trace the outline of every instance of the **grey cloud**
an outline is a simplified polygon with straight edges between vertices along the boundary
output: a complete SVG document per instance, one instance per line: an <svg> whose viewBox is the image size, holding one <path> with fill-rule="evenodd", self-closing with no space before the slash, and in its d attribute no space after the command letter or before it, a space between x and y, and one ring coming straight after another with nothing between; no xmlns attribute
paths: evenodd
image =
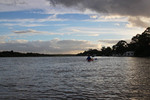
<svg viewBox="0 0 150 100"><path fill-rule="evenodd" d="M44 35L64 35L64 33L53 33L46 31L40 31L29 29L27 30L23 30L17 31L13 31L13 33L18 34L25 34L28 35L26 34L30 35L28 34L33 35L41 34Z"/></svg>
<svg viewBox="0 0 150 100"><path fill-rule="evenodd" d="M13 5L22 4L26 4L26 2L19 0L1 0L0 3L0 4L5 5Z"/></svg>
<svg viewBox="0 0 150 100"><path fill-rule="evenodd" d="M33 52L42 53L57 54L74 53L78 53L85 50L92 48L96 48L98 47L97 44L92 44L91 42L87 41L71 40L63 40L53 39L55 40L45 41L32 41L28 42L28 41L23 42L21 41L12 41L5 43L0 43L0 48L1 46L0 50L3 51L8 50L12 50L22 52Z"/></svg>
<svg viewBox="0 0 150 100"><path fill-rule="evenodd" d="M149 3L150 5L150 0L48 0L51 4L55 5L59 4L63 5L67 7L79 7L84 10L85 9L90 9L100 13L105 13L121 15L132 16L142 16L149 17L150 15L149 10L150 8Z"/></svg>
<svg viewBox="0 0 150 100"><path fill-rule="evenodd" d="M14 33L19 34L32 33L37 33L39 32L31 29L27 30L17 31L13 31Z"/></svg>
<svg viewBox="0 0 150 100"><path fill-rule="evenodd" d="M110 46L114 45L121 40L115 39L106 39L104 40L99 40L100 43L105 46ZM127 39L122 39L128 43L130 43L131 40Z"/></svg>
<svg viewBox="0 0 150 100"><path fill-rule="evenodd" d="M89 9L93 11L95 11L99 13L113 15L127 16L128 18L128 16L133 17L142 17L149 18L150 16L149 10L150 8L149 3L150 5L150 0L48 0L51 4L56 5L62 5L66 7L74 7L78 9L83 11L87 9ZM130 17L128 21L133 25L131 26L144 27L144 28L150 26L150 23L146 22L142 22L141 20L137 18L138 19L132 19Z"/></svg>
<svg viewBox="0 0 150 100"><path fill-rule="evenodd" d="M84 0L47 0L50 1L53 5L58 4L62 4L68 7L72 6L77 5L83 1Z"/></svg>
<svg viewBox="0 0 150 100"><path fill-rule="evenodd" d="M140 17L131 17L130 16L129 21L131 25L131 26L142 27L144 28L150 26L149 20L146 21L148 22L142 21Z"/></svg>
<svg viewBox="0 0 150 100"><path fill-rule="evenodd" d="M100 43L104 43L111 44L115 44L120 40L99 40Z"/></svg>

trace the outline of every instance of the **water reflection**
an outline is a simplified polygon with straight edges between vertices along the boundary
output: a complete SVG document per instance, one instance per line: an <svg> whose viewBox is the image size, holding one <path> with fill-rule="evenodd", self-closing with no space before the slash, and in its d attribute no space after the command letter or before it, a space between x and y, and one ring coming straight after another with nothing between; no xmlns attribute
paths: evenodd
<svg viewBox="0 0 150 100"><path fill-rule="evenodd" d="M128 63L129 63L127 67L128 68L127 70L128 80L127 78L128 82L128 96L132 98L133 99L148 100L150 99L150 95L149 97L150 91L150 61L149 63L150 59L148 58L130 58Z"/></svg>
<svg viewBox="0 0 150 100"><path fill-rule="evenodd" d="M150 70L149 66L150 66L149 58L132 58L124 57L126 58L118 57L102 57L98 58L98 60L94 62L89 62L91 63L85 61L86 57L60 57L62 58L56 57L52 57L48 58L0 58L0 99L41 99L47 100L51 99L58 100L67 99L86 100L90 99L95 100L99 99L104 100L150 100Z"/></svg>

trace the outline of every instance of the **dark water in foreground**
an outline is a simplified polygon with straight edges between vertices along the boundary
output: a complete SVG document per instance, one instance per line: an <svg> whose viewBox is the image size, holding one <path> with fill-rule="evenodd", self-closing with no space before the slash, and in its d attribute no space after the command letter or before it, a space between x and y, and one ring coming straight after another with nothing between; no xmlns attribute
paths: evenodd
<svg viewBox="0 0 150 100"><path fill-rule="evenodd" d="M91 62L86 62L84 57L49 57L41 58L43 57L37 58L28 58L0 58L0 100L18 100L22 99L35 100L150 100L150 58L133 58L123 57L125 58L119 57L100 57L97 61Z"/></svg>

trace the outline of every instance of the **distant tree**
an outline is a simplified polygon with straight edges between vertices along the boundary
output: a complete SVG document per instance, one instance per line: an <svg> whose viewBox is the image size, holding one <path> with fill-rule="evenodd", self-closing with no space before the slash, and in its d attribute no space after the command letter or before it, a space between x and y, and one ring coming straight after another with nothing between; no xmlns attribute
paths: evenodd
<svg viewBox="0 0 150 100"><path fill-rule="evenodd" d="M134 52L135 50L135 55L138 56L150 56L150 28L147 28L142 34L135 38L137 39L137 40L134 45L135 46L134 50L135 48Z"/></svg>
<svg viewBox="0 0 150 100"><path fill-rule="evenodd" d="M12 50L9 52L13 53L15 51Z"/></svg>
<svg viewBox="0 0 150 100"><path fill-rule="evenodd" d="M127 46L129 46L128 49L134 51L135 51L135 56L150 56L150 27L149 27L141 34L137 34L136 36L133 36L132 40L131 38L131 43Z"/></svg>
<svg viewBox="0 0 150 100"><path fill-rule="evenodd" d="M112 55L112 51L111 47L107 47L106 49L106 47L102 47L101 51L102 55L107 56L111 56Z"/></svg>
<svg viewBox="0 0 150 100"><path fill-rule="evenodd" d="M101 51L100 51L96 49L89 49L88 51L84 51L83 53L76 54L79 56L84 56L91 55L92 56L96 55L98 55L96 56L101 55Z"/></svg>
<svg viewBox="0 0 150 100"><path fill-rule="evenodd" d="M121 54L121 55L126 52L128 47L128 43L126 41L122 40L120 41L115 45L111 48L113 48L113 52L118 53L116 54Z"/></svg>

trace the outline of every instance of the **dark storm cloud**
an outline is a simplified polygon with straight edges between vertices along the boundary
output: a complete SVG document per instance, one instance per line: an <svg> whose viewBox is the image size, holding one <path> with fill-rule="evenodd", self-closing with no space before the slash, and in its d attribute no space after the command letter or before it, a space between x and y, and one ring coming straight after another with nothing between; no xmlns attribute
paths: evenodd
<svg viewBox="0 0 150 100"><path fill-rule="evenodd" d="M149 3L150 5L150 0L48 0L51 4L56 5L63 5L67 7L74 7L79 8L83 10L89 9L95 11L99 13L104 13L116 15L131 16L140 16L149 17L150 15L149 10L150 8Z"/></svg>

